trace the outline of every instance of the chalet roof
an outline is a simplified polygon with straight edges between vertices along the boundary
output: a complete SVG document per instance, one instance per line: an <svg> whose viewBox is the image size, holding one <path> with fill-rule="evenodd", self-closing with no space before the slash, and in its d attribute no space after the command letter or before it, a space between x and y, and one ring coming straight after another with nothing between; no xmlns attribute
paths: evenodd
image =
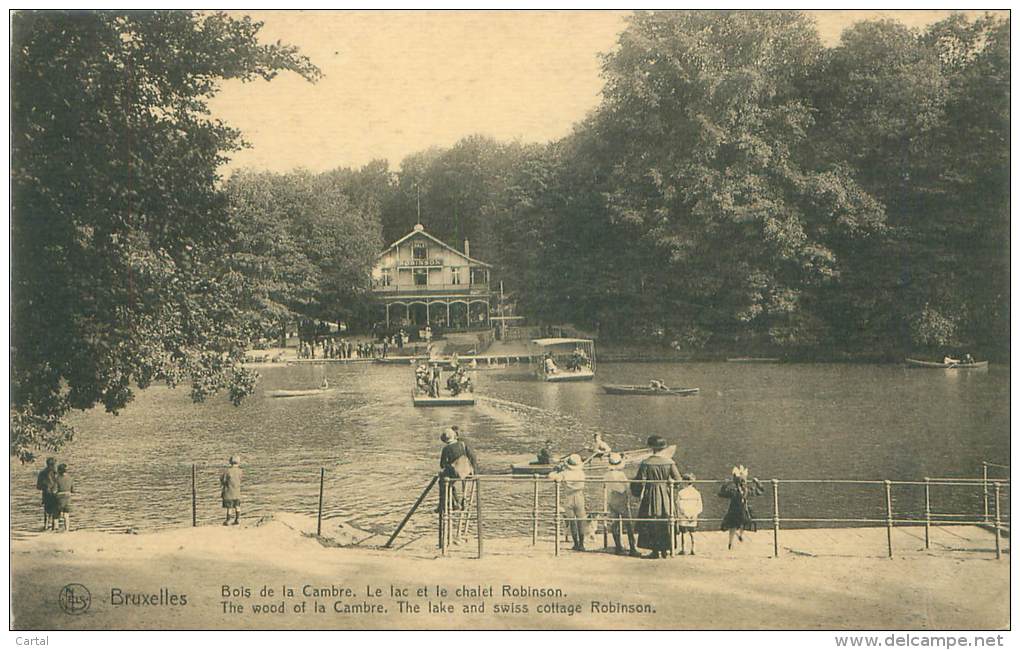
<svg viewBox="0 0 1020 650"><path fill-rule="evenodd" d="M491 265L471 257L426 232L421 224L416 224L414 228L411 232L394 242L379 254L379 258L383 255L414 236L420 234L424 236L457 255L464 258L473 263L486 267L491 268Z"/></svg>

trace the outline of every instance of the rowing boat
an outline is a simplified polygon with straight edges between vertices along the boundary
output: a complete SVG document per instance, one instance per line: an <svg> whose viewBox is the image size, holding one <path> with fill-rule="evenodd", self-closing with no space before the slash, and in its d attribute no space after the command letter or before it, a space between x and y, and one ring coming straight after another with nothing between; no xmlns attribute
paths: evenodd
<svg viewBox="0 0 1020 650"><path fill-rule="evenodd" d="M932 362L907 358L905 361L908 367L947 369L983 369L988 367L988 361L983 361L966 363L962 362L945 363L941 362Z"/></svg>
<svg viewBox="0 0 1020 650"><path fill-rule="evenodd" d="M700 388L653 388L647 385L626 385L604 384L603 388L607 394L620 395L637 395L660 396L685 396L697 394Z"/></svg>
<svg viewBox="0 0 1020 650"><path fill-rule="evenodd" d="M338 389L332 388L318 388L316 389L280 390L265 391L265 396L275 398L298 397L317 395L327 393L334 392Z"/></svg>
<svg viewBox="0 0 1020 650"><path fill-rule="evenodd" d="M513 463L511 467L512 474L529 475L546 475L556 470L559 464L525 463ZM649 457L654 453L650 447L619 452L623 460L622 465L639 463ZM604 456L597 456L588 460L584 465L585 471L604 471L608 469L608 458ZM660 454L666 457L672 458L676 451L676 446L672 445L665 448Z"/></svg>
<svg viewBox="0 0 1020 650"><path fill-rule="evenodd" d="M781 361L781 358L763 357L737 357L733 358L727 358L726 361L733 363L777 363Z"/></svg>

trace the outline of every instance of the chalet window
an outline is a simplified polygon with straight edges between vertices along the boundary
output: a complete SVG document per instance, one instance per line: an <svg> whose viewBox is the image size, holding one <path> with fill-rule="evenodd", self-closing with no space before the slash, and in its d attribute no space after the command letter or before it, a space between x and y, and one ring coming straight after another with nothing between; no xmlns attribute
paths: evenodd
<svg viewBox="0 0 1020 650"><path fill-rule="evenodd" d="M472 268L471 271L471 284L476 285L487 284L488 280L487 275L487 271L482 268Z"/></svg>
<svg viewBox="0 0 1020 650"><path fill-rule="evenodd" d="M412 250L414 260L427 260L427 248L425 242L414 242Z"/></svg>
<svg viewBox="0 0 1020 650"><path fill-rule="evenodd" d="M392 283L391 271L388 267L381 270L381 286L390 286Z"/></svg>
<svg viewBox="0 0 1020 650"><path fill-rule="evenodd" d="M461 284L460 273L460 267L451 267L451 283L455 285Z"/></svg>
<svg viewBox="0 0 1020 650"><path fill-rule="evenodd" d="M428 273L427 269L414 269L414 284L417 286L427 286L428 282Z"/></svg>

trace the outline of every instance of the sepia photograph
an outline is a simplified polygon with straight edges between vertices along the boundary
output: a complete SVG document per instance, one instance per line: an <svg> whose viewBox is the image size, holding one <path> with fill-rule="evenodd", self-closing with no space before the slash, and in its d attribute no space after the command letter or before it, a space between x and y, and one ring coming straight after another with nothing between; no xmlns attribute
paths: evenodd
<svg viewBox="0 0 1020 650"><path fill-rule="evenodd" d="M15 645L81 644L87 631L664 630L713 633L814 631L821 647L1003 647L1011 629L1010 306L1010 10L409 10L22 10L9 11L9 632Z"/></svg>

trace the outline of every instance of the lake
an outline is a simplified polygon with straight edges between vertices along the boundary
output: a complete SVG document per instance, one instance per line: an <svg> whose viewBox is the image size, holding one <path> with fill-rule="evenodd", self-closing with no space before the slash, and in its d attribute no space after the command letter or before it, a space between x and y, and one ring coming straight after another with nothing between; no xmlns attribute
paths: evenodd
<svg viewBox="0 0 1020 650"><path fill-rule="evenodd" d="M834 364L744 364L718 363L601 363L595 383L552 384L535 381L525 366L475 372L477 407L413 408L410 401L411 368L375 364L285 365L263 369L258 393L238 408L222 397L194 405L186 388L154 387L138 393L134 402L117 417L97 409L71 418L79 437L58 455L77 479L73 526L112 530L147 529L191 524L191 464L197 464L199 523L215 523L222 515L217 476L231 454L242 456L244 475L243 517L281 510L314 514L317 508L320 468L326 468L324 516L376 531L391 531L439 467L440 432L457 423L478 453L483 472L507 471L510 462L524 460L549 437L563 454L580 449L596 430L616 449L640 448L655 433L678 445L677 464L702 479L724 480L735 463L749 466L753 477L791 479L919 480L925 477L979 477L982 460L1008 464L1010 443L1009 368L995 365L985 371L907 369L901 366ZM783 485L781 510L784 517L883 517L885 504L882 486ZM12 460L12 528L25 531L41 526L39 495L33 484L42 462L23 466ZM495 517L495 530L518 530L527 524L512 521L531 509L531 485L487 487L486 508L518 511ZM654 377L673 387L700 387L700 394L692 397L640 397L604 395L599 383L646 383ZM935 512L980 512L980 488L932 488ZM318 387L324 374L337 392L317 396L280 399L265 398L263 389ZM896 512L923 513L919 490L902 486L894 496ZM408 527L409 534L425 534L433 525L434 494ZM721 517L726 502L714 497L716 485L702 485L707 517ZM541 508L551 508L551 493L543 482ZM771 497L762 497L758 516L768 516ZM589 507L602 500L593 489Z"/></svg>

